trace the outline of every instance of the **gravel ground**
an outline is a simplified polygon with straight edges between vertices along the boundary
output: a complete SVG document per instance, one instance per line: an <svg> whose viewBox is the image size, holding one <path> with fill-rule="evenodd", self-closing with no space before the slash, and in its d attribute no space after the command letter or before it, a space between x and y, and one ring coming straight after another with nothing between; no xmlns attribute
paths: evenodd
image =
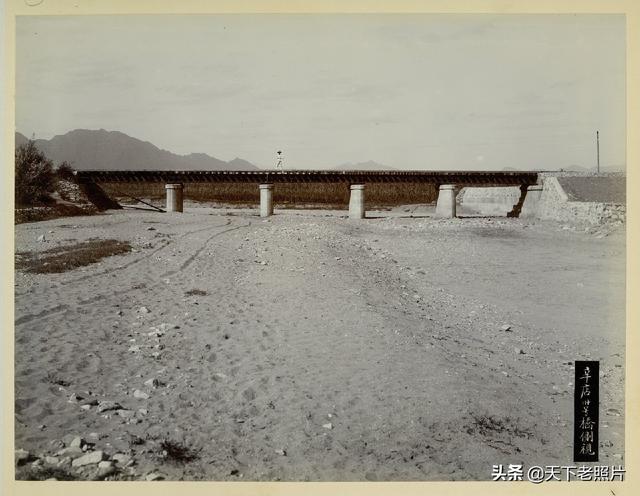
<svg viewBox="0 0 640 496"><path fill-rule="evenodd" d="M15 226L17 251L37 251L94 238L130 241L135 251L61 274L15 274L15 419L19 474L47 473L50 477L91 479L324 480L490 480L492 464L572 465L574 360L601 360L601 465L624 463L624 376L625 232L603 228L586 232L558 224L494 218L433 219L431 207L403 207L371 214L365 221L350 221L335 211L284 210L263 221L253 211L189 205L184 214L163 214L138 210L113 211L99 216L66 218Z"/></svg>

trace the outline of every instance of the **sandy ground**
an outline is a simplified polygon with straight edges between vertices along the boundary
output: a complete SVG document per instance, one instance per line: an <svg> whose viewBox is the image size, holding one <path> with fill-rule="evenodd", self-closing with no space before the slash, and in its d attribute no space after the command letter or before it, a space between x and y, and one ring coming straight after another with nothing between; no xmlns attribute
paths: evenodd
<svg viewBox="0 0 640 496"><path fill-rule="evenodd" d="M601 465L624 464L624 359L625 251L623 230L602 238L553 224L512 219L432 219L428 210L371 213L366 221L349 221L338 212L286 210L265 221L250 211L190 207L181 215L132 210L114 211L104 215L62 219L16 226L16 250L41 250L95 237L129 240L137 251L63 274L15 274L15 400L16 446L41 456L54 455L77 435L112 458L118 452L134 459L110 478L143 479L153 472L169 479L264 480L437 480L490 479L492 464L572 465L574 359L601 359ZM183 443L197 454L197 459L180 465L162 456L161 439ZM116 401L121 408L97 412L105 401ZM95 465L82 469L81 477L93 477ZM49 462L72 463L61 454ZM66 385L52 384L52 373ZM207 294L187 296L194 288Z"/></svg>

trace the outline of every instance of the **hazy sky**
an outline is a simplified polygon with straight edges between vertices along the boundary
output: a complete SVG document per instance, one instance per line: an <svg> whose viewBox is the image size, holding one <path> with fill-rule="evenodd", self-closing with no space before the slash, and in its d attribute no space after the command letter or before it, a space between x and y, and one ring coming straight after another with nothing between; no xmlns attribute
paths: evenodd
<svg viewBox="0 0 640 496"><path fill-rule="evenodd" d="M401 169L500 169L504 167L555 169L572 165L595 167L595 131L600 129L602 165L625 165L625 16L610 15L265 15L20 17L17 22L16 129L43 139L77 128L118 130L176 153L204 152L225 160L239 156L261 166L274 166L277 149L284 150L286 168L331 167L341 163L373 160Z"/></svg>

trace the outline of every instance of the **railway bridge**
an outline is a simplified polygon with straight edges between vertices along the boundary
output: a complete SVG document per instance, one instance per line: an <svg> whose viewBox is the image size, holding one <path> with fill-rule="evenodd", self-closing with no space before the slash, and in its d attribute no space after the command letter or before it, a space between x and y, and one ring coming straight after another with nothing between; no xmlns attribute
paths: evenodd
<svg viewBox="0 0 640 496"><path fill-rule="evenodd" d="M538 185L538 173L531 171L436 171L414 170L383 170L375 171L353 170L254 170L250 171L206 170L80 170L75 172L80 183L113 183L160 182L165 184L167 212L183 212L183 184L191 182L219 183L240 182L257 184L260 190L260 215L265 218L273 214L273 185L277 183L341 183L350 185L349 217L358 219L365 218L364 198L366 183L432 183L438 190L436 213L437 217L450 218L456 217L456 192L463 187L496 187L513 186L520 187L521 194L518 206L522 207L525 201L536 201L542 187Z"/></svg>

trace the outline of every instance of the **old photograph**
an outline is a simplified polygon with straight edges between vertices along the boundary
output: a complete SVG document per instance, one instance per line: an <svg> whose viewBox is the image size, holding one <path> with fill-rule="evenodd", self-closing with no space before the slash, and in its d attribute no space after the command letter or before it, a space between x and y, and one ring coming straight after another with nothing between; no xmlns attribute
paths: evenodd
<svg viewBox="0 0 640 496"><path fill-rule="evenodd" d="M188 15L19 15L15 23L15 98L14 471L17 481L525 481L543 483L625 480L625 367L627 151L626 19L624 14L198 14Z"/></svg>

